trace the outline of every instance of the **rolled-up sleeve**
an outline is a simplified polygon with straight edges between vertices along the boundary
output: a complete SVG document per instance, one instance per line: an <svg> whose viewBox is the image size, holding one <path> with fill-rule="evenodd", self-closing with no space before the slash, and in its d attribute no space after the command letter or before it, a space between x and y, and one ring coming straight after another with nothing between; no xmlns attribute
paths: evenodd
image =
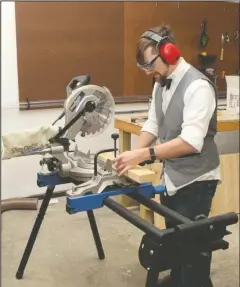
<svg viewBox="0 0 240 287"><path fill-rule="evenodd" d="M141 130L141 132L146 131L144 132L148 132L158 137L158 125L155 108L155 98L156 84L155 84L153 89L152 96L152 101L149 110L148 115L148 119L145 121Z"/></svg>
<svg viewBox="0 0 240 287"><path fill-rule="evenodd" d="M192 146L199 152L201 152L203 146L204 140L208 130L209 124L216 106L216 102L214 89L210 85L207 81L203 80L195 80L189 87L186 92L184 99L183 122L180 137L185 141Z"/></svg>

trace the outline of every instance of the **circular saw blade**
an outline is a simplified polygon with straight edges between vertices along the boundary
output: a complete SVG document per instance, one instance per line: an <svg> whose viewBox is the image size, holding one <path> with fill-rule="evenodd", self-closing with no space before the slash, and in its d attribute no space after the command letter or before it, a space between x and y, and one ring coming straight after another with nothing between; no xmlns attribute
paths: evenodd
<svg viewBox="0 0 240 287"><path fill-rule="evenodd" d="M96 85L87 85L82 87L75 89L69 96L64 105L65 113L65 124L67 124L83 110L87 102L94 103L94 109L89 112L86 111L68 130L64 136L74 140L77 135L84 137L94 136L99 134L105 131L111 123L114 115L114 100L112 95L109 90L105 87L101 87Z"/></svg>

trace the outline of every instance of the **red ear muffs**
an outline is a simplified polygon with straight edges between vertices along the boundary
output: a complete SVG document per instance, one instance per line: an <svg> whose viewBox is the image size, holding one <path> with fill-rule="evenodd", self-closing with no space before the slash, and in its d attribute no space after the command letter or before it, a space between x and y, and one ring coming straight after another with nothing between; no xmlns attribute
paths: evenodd
<svg viewBox="0 0 240 287"><path fill-rule="evenodd" d="M165 60L167 64L174 65L180 57L180 50L172 43L168 43L170 42L161 45L159 50L161 57Z"/></svg>
<svg viewBox="0 0 240 287"><path fill-rule="evenodd" d="M159 51L159 54L163 61L167 64L172 65L176 64L176 63L180 57L181 54L180 51L177 46L173 44L170 37L169 36L165 36L163 37L159 35L156 32L149 30L148 31L144 33L141 37L141 38L145 38L154 42L157 43L156 49ZM166 41L167 39L167 43Z"/></svg>

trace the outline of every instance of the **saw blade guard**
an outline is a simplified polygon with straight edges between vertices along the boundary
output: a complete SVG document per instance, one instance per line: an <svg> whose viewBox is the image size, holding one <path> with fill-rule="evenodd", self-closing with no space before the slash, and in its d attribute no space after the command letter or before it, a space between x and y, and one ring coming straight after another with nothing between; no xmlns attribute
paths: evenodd
<svg viewBox="0 0 240 287"><path fill-rule="evenodd" d="M72 125L70 127L63 136L71 140L75 139L78 134L81 137L90 137L98 135L104 132L108 128L111 123L114 116L114 108L115 106L114 99L111 93L106 87L102 87L95 85L86 85L79 88L74 89L66 100L64 104L65 120L65 126L81 113L84 111L83 115ZM86 110L86 105L88 107Z"/></svg>

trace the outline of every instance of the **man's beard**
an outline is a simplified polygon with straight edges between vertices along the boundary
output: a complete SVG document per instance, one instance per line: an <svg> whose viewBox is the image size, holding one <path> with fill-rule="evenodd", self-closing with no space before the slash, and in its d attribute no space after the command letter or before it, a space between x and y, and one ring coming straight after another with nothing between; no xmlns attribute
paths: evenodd
<svg viewBox="0 0 240 287"><path fill-rule="evenodd" d="M155 82L157 82L161 84L162 85L166 80L166 76L164 76L158 73L155 73L154 76Z"/></svg>

